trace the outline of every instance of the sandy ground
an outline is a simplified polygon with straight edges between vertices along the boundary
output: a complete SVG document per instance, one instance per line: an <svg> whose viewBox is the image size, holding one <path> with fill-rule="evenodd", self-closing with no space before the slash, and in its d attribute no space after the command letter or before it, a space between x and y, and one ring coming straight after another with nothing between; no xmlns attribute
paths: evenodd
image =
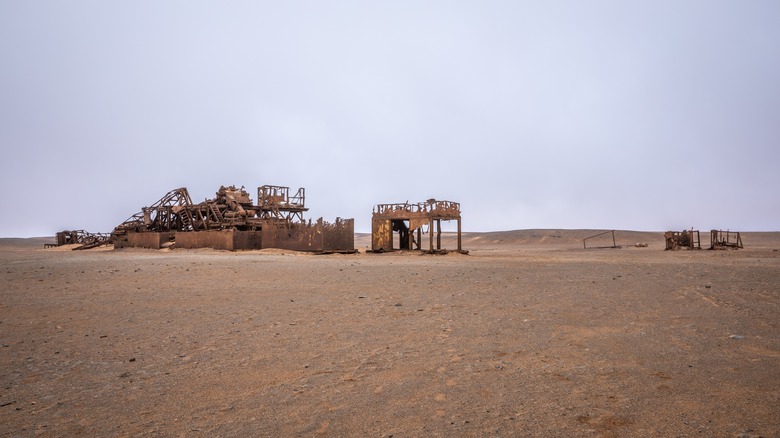
<svg viewBox="0 0 780 438"><path fill-rule="evenodd" d="M463 245L471 254L425 255L405 253L318 256L277 250L226 252L207 250L92 250L42 249L42 239L0 239L0 436L604 436L674 436L777 437L780 427L780 233L745 233L746 250L664 252L661 233L618 233L619 244L650 243L647 248L584 250L580 239L590 231L528 230L502 233L466 234ZM355 245L362 250L369 244L367 235L358 235Z"/></svg>

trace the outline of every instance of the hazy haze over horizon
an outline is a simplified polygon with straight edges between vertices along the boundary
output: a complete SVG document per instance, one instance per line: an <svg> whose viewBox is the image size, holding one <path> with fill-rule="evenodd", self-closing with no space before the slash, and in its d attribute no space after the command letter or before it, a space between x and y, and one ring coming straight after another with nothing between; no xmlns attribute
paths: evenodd
<svg viewBox="0 0 780 438"><path fill-rule="evenodd" d="M306 188L309 218L355 217L357 231L369 231L373 204L447 198L461 203L464 232L537 228L666 230L687 228L780 232L780 2L775 1L409 2L382 3L293 1L287 2L110 2L78 1L0 2L0 179L2 183L0 236L43 236L68 228L106 232L174 188L186 186L195 202L212 197L220 185L244 185L255 200L257 185L272 184Z"/></svg>

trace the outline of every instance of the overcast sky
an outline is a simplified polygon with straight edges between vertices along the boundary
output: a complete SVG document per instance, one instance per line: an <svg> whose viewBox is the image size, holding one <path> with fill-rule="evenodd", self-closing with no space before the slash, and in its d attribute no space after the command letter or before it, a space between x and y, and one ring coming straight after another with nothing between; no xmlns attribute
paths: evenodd
<svg viewBox="0 0 780 438"><path fill-rule="evenodd" d="M106 232L174 188L186 186L195 202L213 197L220 185L245 185L255 200L257 185L272 184L306 188L309 218L355 217L357 231L369 231L373 204L441 199L461 202L464 231L557 228L664 230L684 228L780 231L780 3L776 1L389 1L385 2L337 1L0 1L0 209L0 236L43 236L68 228Z"/></svg>

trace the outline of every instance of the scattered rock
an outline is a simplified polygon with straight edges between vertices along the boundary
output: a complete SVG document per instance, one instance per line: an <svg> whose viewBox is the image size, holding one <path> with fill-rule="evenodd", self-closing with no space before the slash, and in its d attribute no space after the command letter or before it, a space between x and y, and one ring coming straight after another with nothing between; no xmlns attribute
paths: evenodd
<svg viewBox="0 0 780 438"><path fill-rule="evenodd" d="M739 340L744 339L744 336L740 335L733 334L728 337L731 339Z"/></svg>

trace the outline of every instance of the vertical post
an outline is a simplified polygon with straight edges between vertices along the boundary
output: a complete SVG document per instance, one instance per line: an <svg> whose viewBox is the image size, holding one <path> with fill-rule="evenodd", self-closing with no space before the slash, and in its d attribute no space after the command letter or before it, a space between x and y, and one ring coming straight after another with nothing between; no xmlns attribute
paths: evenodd
<svg viewBox="0 0 780 438"><path fill-rule="evenodd" d="M438 219L436 220L437 224L437 250L440 250L441 248L441 219Z"/></svg>
<svg viewBox="0 0 780 438"><path fill-rule="evenodd" d="M613 247L614 248L616 248L617 247L615 239L615 234L613 229L612 231Z"/></svg>
<svg viewBox="0 0 780 438"><path fill-rule="evenodd" d="M461 243L461 220L459 217L457 220L457 250L460 252L462 250Z"/></svg>
<svg viewBox="0 0 780 438"><path fill-rule="evenodd" d="M434 226L434 222L433 217L429 218L429 235L430 247L429 251L433 253L433 244Z"/></svg>
<svg viewBox="0 0 780 438"><path fill-rule="evenodd" d="M417 230L417 250L421 250L421 227L418 227Z"/></svg>

